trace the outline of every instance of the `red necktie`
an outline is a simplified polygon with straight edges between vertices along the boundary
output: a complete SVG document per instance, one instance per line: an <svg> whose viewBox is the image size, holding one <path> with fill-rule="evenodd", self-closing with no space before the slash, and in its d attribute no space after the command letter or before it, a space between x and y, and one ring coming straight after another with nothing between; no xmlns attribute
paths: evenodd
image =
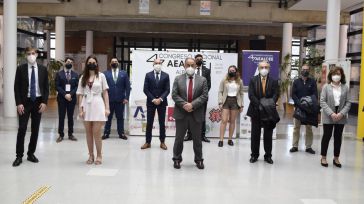
<svg viewBox="0 0 364 204"><path fill-rule="evenodd" d="M193 77L189 77L188 93L188 102L191 103L192 101L192 97L193 83Z"/></svg>

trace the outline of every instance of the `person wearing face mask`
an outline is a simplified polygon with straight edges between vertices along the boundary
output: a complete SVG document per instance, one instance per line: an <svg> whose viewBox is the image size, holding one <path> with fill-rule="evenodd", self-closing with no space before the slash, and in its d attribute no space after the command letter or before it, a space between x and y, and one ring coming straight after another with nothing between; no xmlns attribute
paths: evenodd
<svg viewBox="0 0 364 204"><path fill-rule="evenodd" d="M208 89L207 80L203 77L196 74L195 73L196 64L194 58L187 58L185 61L185 74L182 74L176 77L173 84L172 93L172 98L175 102L174 111L174 115L176 127L176 133L173 151L174 168L179 169L181 168L180 164L182 161L182 156L184 137L188 128L191 131L192 135L195 158L194 160L198 169L204 169L202 150L201 132L204 119L204 105L207 101L208 97Z"/></svg>
<svg viewBox="0 0 364 204"><path fill-rule="evenodd" d="M305 110L301 104L301 99L308 96L313 97L318 100L318 94L317 89L316 80L310 77L309 78L310 71L310 67L306 64L304 64L301 69L301 77L295 80L294 81L292 87L292 97L296 109L301 109L301 112ZM303 120L302 121L298 119L294 118L293 122L294 122L293 138L292 145L290 152L298 152L298 146L300 135L300 130L301 124L306 126L305 143L306 148L306 152L311 154L315 154L315 152L312 148L313 138L312 126L308 124ZM312 113L305 112L306 114L305 120L309 118L313 118L313 120L318 119L318 113Z"/></svg>
<svg viewBox="0 0 364 204"><path fill-rule="evenodd" d="M73 136L73 132L74 118L73 120L74 111L77 99L76 94L79 78L77 73L72 70L73 66L74 60L69 57L65 58L65 63L64 68L56 74L55 82L56 82L57 95L58 111L59 117L58 130L59 136L56 141L58 143L64 140L64 121L67 112L68 124L68 138L73 141L77 141L76 137Z"/></svg>
<svg viewBox="0 0 364 204"><path fill-rule="evenodd" d="M162 59L158 58L154 60L153 67L154 70L146 74L144 82L144 87L143 91L147 97L146 105L147 109L147 114L146 137L146 141L144 145L142 145L141 149L146 149L151 147L152 134L153 126L155 115L157 109L159 124L159 130L160 148L167 151L167 147L165 143L165 136L166 138L165 129L166 108L168 105L167 98L170 92L170 82L169 75L161 70L162 66Z"/></svg>
<svg viewBox="0 0 364 204"><path fill-rule="evenodd" d="M265 129L263 137L264 141L264 148L265 152L264 159L268 164L273 164L272 155L272 134L277 122L279 121L279 117L275 107L279 96L278 81L269 76L270 65L267 61L263 61L258 64L259 74L253 77L250 81L248 89L248 94L250 101L249 108L248 106L247 116L251 117L251 154L250 163L255 163L258 159L259 155L261 132L261 128ZM267 110L271 112L268 116ZM266 103L270 104L267 107Z"/></svg>
<svg viewBox="0 0 364 204"><path fill-rule="evenodd" d="M131 90L129 78L126 72L118 68L119 64L117 58L112 58L110 62L110 69L104 72L109 88L108 90L109 98L110 114L104 128L104 133L102 139L108 139L111 131L111 129L113 114L115 113L117 121L117 132L120 139L126 140L128 139L124 132L124 117L123 119L125 104L127 104L129 100L130 90Z"/></svg>
<svg viewBox="0 0 364 204"><path fill-rule="evenodd" d="M344 127L347 121L347 115L349 111L351 106L349 89L346 83L344 71L341 67L336 67L331 69L328 75L328 83L323 86L322 91L320 97L320 104L322 109L322 113L323 135L321 143L321 165L327 168L328 164L327 159L326 160L328 146L333 133L334 141L334 158L333 163L335 166L340 168L342 166L339 160L341 146L342 140L342 135Z"/></svg>
<svg viewBox="0 0 364 204"><path fill-rule="evenodd" d="M236 119L238 115L238 113L243 111L243 83L238 72L236 65L231 65L228 69L228 73L226 77L221 81L219 88L218 99L218 103L221 110L222 108L222 120L220 126L220 140L218 144L219 148L223 146L223 139L227 124L229 121L229 134L228 145L233 146L232 136L235 130Z"/></svg>
<svg viewBox="0 0 364 204"><path fill-rule="evenodd" d="M211 73L210 69L206 68L203 64L203 57L201 54L197 54L195 57L196 65L195 74L202 76L207 79L208 91L209 91L211 87ZM201 135L202 141L207 142L209 143L210 141L206 136L206 120L205 117L202 126L202 130ZM190 129L189 131L188 129L187 134L184 140L187 141L192 140L192 135ZM204 115L206 115L207 105L207 101L204 106Z"/></svg>
<svg viewBox="0 0 364 204"><path fill-rule="evenodd" d="M78 98L79 104L79 116L83 121L86 132L86 137L89 154L89 157L85 164L91 164L100 165L102 162L102 148L101 129L110 113L109 104L108 90L109 88L106 79L105 75L99 71L99 67L98 62L96 56L92 55L86 59L85 66L82 76L80 77L79 84L77 91ZM97 152L96 161L94 155L94 142L96 147Z"/></svg>
<svg viewBox="0 0 364 204"><path fill-rule="evenodd" d="M34 163L39 163L38 159L34 154L36 150L38 136L42 113L46 110L49 93L49 85L47 68L41 65L36 63L37 53L37 49L29 47L24 50L27 58L27 63L21 65L17 68L15 77L14 88L15 98L17 109L19 124L16 145L16 158L12 165L15 167L19 166L22 162L22 158L24 155L24 142L29 118L31 118L31 133L27 156L27 160Z"/></svg>

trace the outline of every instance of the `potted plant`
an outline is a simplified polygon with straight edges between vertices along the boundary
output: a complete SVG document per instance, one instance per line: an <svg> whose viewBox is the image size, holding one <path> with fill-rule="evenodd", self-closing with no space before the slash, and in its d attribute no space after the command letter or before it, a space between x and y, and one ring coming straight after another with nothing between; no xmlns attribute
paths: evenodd
<svg viewBox="0 0 364 204"><path fill-rule="evenodd" d="M48 64L48 76L49 84L50 94L51 96L55 96L56 94L56 87L55 78L57 73L63 66L63 62L58 60L52 59L51 59Z"/></svg>
<svg viewBox="0 0 364 204"><path fill-rule="evenodd" d="M281 77L279 81L280 93L281 98L283 105L284 113L286 113L289 100L289 89L292 83L291 76L291 70L289 69L291 65L291 56L290 54L286 54L288 55L284 56L282 64L280 65L280 69Z"/></svg>

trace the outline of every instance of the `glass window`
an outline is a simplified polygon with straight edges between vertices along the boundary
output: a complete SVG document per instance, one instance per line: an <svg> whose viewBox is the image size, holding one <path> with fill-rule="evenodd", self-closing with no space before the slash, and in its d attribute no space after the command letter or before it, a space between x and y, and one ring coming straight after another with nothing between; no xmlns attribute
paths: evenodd
<svg viewBox="0 0 364 204"><path fill-rule="evenodd" d="M362 34L358 34L358 35L349 36L348 41L348 52L350 53L361 52L362 36Z"/></svg>
<svg viewBox="0 0 364 204"><path fill-rule="evenodd" d="M361 13L358 13L351 15L349 30L350 32L352 31L356 31L362 29L363 17L363 12L359 12Z"/></svg>

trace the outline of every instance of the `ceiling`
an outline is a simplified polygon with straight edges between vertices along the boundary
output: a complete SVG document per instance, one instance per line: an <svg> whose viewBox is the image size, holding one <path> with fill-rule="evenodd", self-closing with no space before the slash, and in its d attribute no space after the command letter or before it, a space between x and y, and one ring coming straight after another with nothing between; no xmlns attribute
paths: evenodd
<svg viewBox="0 0 364 204"><path fill-rule="evenodd" d="M293 10L309 10L326 11L327 6L327 2L331 0L300 0L288 9ZM364 0L341 0L341 10L344 11L350 11L363 6Z"/></svg>

